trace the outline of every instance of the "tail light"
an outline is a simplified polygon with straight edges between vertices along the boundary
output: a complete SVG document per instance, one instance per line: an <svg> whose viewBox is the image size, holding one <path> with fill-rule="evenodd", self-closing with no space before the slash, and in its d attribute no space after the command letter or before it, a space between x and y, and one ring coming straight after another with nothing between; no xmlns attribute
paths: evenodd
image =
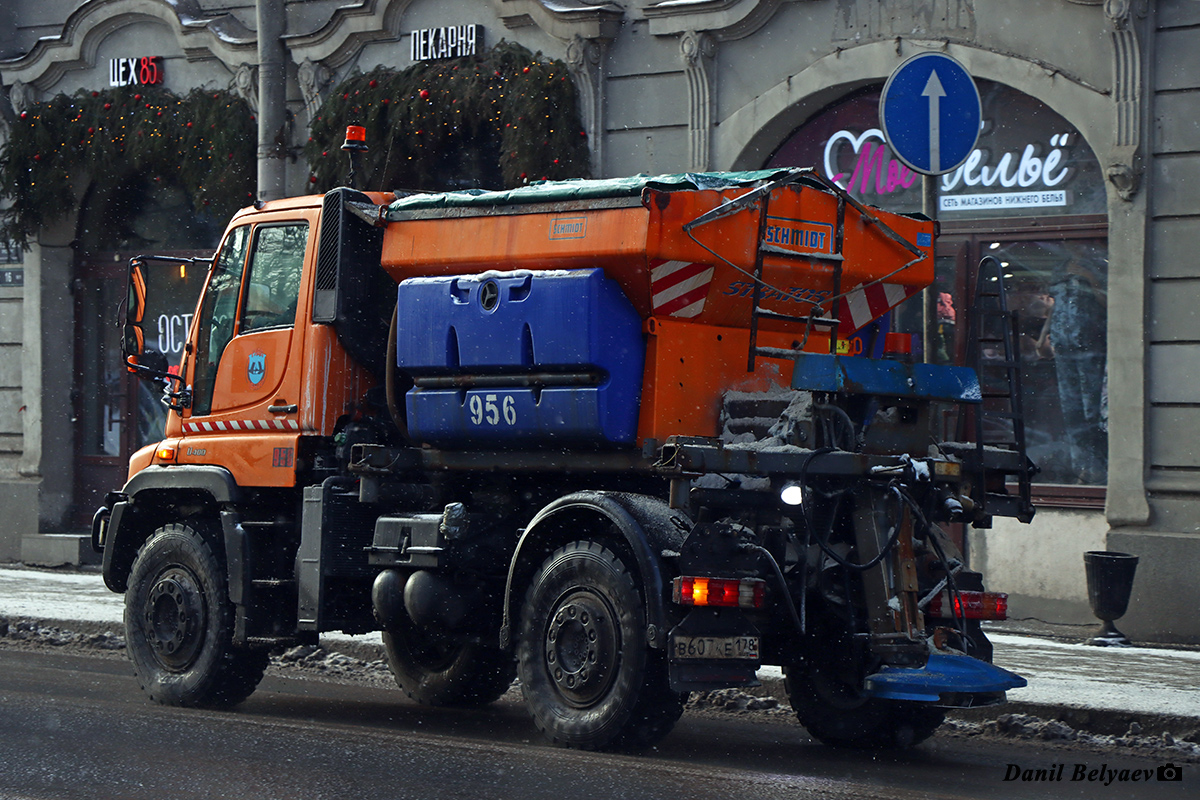
<svg viewBox="0 0 1200 800"><path fill-rule="evenodd" d="M1008 594L1002 593L971 591L960 591L955 593L944 592L932 598L925 610L925 615L936 618L949 618L987 620L1007 620Z"/></svg>
<svg viewBox="0 0 1200 800"><path fill-rule="evenodd" d="M675 578L673 582L673 599L676 604L690 606L749 608L763 608L765 604L765 580L750 578L740 579L731 579L685 576Z"/></svg>

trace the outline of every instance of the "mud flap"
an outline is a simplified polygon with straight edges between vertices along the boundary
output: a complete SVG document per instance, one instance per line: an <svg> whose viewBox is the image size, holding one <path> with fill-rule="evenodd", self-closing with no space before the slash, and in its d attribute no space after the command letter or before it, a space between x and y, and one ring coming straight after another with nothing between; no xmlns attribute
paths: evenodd
<svg viewBox="0 0 1200 800"><path fill-rule="evenodd" d="M707 691L725 688L758 686L757 671L760 665L761 641L757 628L742 614L732 609L695 609L671 630L668 643L670 684L672 692Z"/></svg>

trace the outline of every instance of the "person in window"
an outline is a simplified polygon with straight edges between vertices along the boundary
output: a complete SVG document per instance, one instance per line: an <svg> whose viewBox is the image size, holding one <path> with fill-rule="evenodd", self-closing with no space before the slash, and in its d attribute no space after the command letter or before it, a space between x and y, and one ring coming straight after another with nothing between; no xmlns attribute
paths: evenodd
<svg viewBox="0 0 1200 800"><path fill-rule="evenodd" d="M1048 289L1053 302L1047 323L1055 368L1066 442L1069 446L1072 476L1077 483L1100 484L1106 479L1106 438L1103 426L1102 409L1106 356L1106 299L1098 280L1082 258L1074 256L1067 259L1056 272Z"/></svg>
<svg viewBox="0 0 1200 800"><path fill-rule="evenodd" d="M938 292L936 304L936 325L934 339L934 362L940 364L951 364L954 356L955 340L956 310L954 304L953 296L947 292Z"/></svg>

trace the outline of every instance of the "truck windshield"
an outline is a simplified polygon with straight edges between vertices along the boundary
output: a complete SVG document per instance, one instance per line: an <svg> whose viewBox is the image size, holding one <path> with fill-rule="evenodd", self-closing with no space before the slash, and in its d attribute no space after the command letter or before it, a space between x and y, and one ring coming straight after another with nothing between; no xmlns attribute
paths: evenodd
<svg viewBox="0 0 1200 800"><path fill-rule="evenodd" d="M231 231L214 264L213 271L200 312L198 327L196 362L193 377L193 415L205 415L211 412L213 385L215 381L221 355L233 335L249 239L250 226L242 226Z"/></svg>

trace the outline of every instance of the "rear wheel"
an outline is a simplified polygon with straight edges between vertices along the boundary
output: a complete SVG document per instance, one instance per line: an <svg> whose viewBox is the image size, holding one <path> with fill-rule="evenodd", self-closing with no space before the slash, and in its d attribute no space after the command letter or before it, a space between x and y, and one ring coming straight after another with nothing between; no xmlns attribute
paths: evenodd
<svg viewBox="0 0 1200 800"><path fill-rule="evenodd" d="M397 627L382 634L389 666L399 687L416 702L431 706L481 706L492 702L505 693L514 680L516 669L512 656L496 647L488 647L476 637L432 632L417 626L403 613Z"/></svg>
<svg viewBox="0 0 1200 800"><path fill-rule="evenodd" d="M865 749L905 748L926 740L943 723L945 714L943 710L925 703L886 700L868 697L858 688L829 673L812 669L789 668L785 670L787 691L793 708L800 722L812 735L826 745Z"/></svg>
<svg viewBox="0 0 1200 800"><path fill-rule="evenodd" d="M518 654L518 670L526 703L538 727L554 744L581 749L641 749L666 736L682 713L682 696L670 691L665 657L647 646L644 603L631 573L621 558L598 542L577 541L554 552L543 564L528 591L523 607Z"/></svg>
<svg viewBox="0 0 1200 800"><path fill-rule="evenodd" d="M185 524L169 524L158 529L142 547L134 561L125 598L125 625L127 650L142 688L156 701L167 705L221 707L233 706L249 696L261 680L268 662L267 652L237 649L232 646L233 608L228 598L225 571L200 530Z"/></svg>

